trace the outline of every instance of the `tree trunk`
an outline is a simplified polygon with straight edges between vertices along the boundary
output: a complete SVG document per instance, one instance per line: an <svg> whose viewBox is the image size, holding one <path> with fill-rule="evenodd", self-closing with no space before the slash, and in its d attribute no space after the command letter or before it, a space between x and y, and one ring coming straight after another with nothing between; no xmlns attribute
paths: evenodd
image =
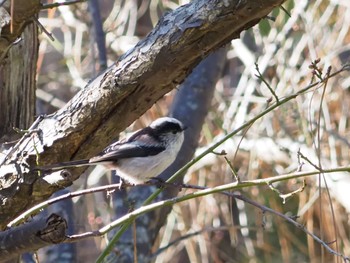
<svg viewBox="0 0 350 263"><path fill-rule="evenodd" d="M30 23L25 29L20 40L10 48L7 55L0 65L0 103L1 107L0 116L0 143L11 141L20 137L21 135L15 132L14 128L27 129L34 120L35 108L36 71L36 65L38 53L38 31L35 23Z"/></svg>

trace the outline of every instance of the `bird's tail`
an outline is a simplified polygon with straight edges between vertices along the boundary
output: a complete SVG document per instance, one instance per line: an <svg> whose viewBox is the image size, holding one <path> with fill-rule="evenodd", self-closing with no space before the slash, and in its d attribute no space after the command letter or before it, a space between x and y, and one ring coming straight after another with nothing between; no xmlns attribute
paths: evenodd
<svg viewBox="0 0 350 263"><path fill-rule="evenodd" d="M60 170L66 168L73 167L77 167L91 165L91 163L89 163L89 159L84 159L82 160L70 161L57 163L52 165L44 166L37 166L32 169L32 171L43 171Z"/></svg>

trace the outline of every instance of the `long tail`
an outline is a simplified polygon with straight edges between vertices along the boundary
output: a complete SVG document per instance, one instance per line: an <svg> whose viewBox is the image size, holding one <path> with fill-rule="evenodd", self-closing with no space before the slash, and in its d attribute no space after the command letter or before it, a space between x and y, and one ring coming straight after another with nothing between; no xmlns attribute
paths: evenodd
<svg viewBox="0 0 350 263"><path fill-rule="evenodd" d="M73 167L77 167L91 165L97 165L95 164L89 163L89 159L82 159L84 160L68 161L46 166L38 166L33 168L32 171L45 171L56 170L60 170L66 168Z"/></svg>

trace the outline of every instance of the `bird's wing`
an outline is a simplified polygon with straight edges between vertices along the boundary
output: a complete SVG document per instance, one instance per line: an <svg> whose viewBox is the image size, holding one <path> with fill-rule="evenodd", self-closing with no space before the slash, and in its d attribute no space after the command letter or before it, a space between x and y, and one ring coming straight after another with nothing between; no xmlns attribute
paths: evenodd
<svg viewBox="0 0 350 263"><path fill-rule="evenodd" d="M118 142L111 145L104 149L101 153L94 157L90 158L90 163L93 163L109 161L116 161L119 159L138 157L142 157L153 156L165 150L165 147L159 145L154 147L154 144L140 144L140 142L132 142L122 143Z"/></svg>

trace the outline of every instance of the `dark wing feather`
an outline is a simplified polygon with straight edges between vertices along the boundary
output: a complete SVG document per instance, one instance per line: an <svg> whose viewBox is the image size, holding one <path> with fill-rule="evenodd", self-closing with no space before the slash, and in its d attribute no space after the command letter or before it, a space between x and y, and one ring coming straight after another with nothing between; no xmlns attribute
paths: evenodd
<svg viewBox="0 0 350 263"><path fill-rule="evenodd" d="M145 127L145 128L139 130L132 134L130 138L126 141L131 143L136 141L140 142L144 144L152 144L159 143L159 138L156 137L153 129L149 127Z"/></svg>
<svg viewBox="0 0 350 263"><path fill-rule="evenodd" d="M113 144L108 147L98 155L90 159L90 163L110 161L116 161L119 159L129 158L136 157L142 157L153 156L165 150L165 147L159 145L155 146L151 144L142 144L133 142L129 142L123 143L118 142Z"/></svg>

